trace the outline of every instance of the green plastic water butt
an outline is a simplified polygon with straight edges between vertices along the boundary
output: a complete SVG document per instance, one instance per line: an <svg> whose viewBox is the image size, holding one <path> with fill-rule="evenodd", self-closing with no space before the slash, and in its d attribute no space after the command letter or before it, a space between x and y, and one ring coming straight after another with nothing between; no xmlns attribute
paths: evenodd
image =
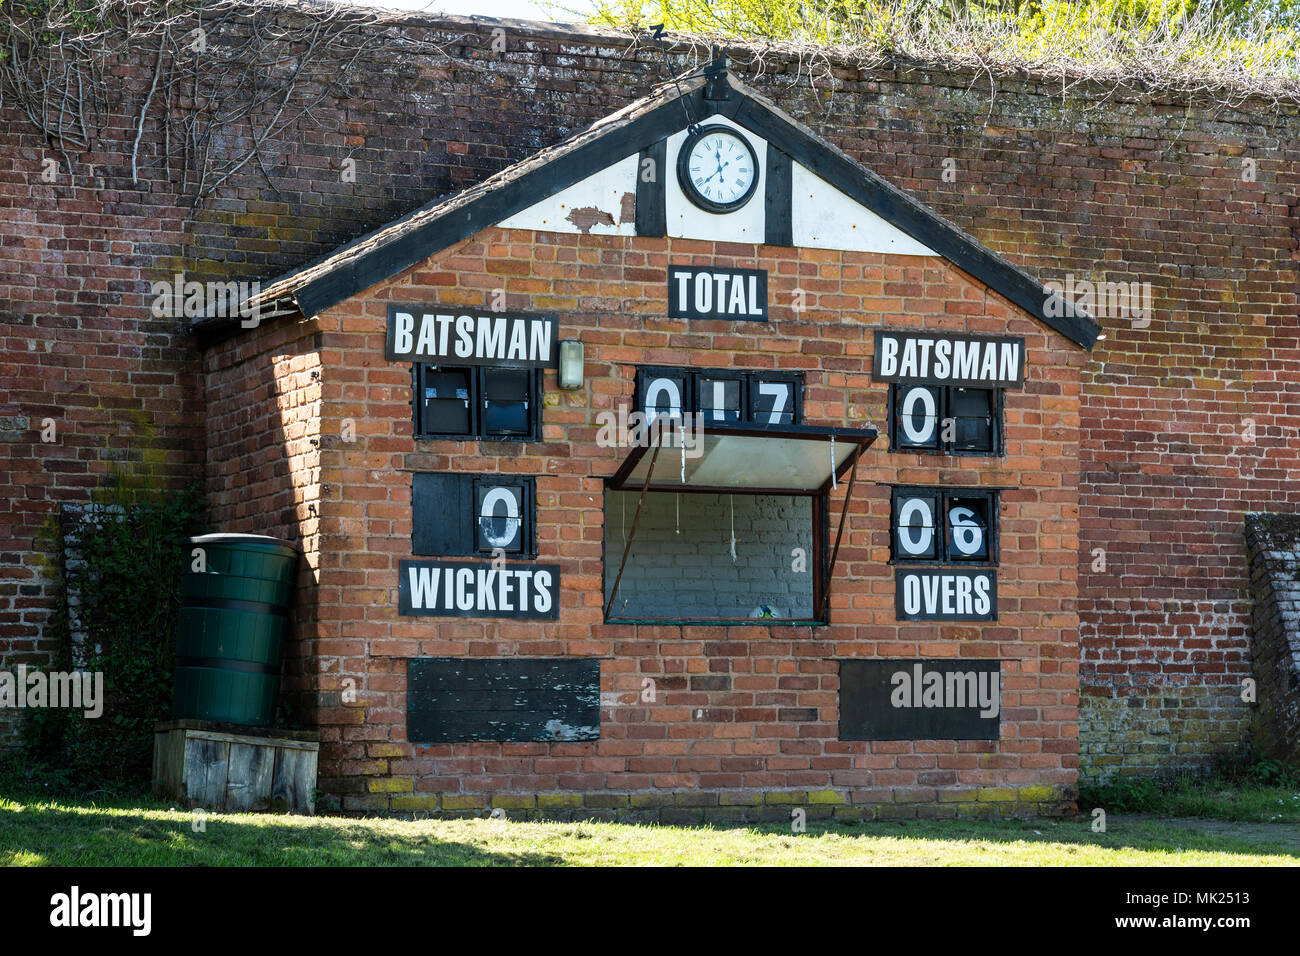
<svg viewBox="0 0 1300 956"><path fill-rule="evenodd" d="M274 716L298 554L296 546L272 537L242 534L212 534L188 539L189 555L196 548L203 549L203 571L194 571L192 558L181 578L181 607L176 648L173 716L258 727L271 725Z"/></svg>

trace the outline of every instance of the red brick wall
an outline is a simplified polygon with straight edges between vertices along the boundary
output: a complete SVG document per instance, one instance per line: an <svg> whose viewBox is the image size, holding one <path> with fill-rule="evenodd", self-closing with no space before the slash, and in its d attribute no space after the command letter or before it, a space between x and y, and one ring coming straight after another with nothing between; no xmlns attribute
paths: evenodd
<svg viewBox="0 0 1300 956"><path fill-rule="evenodd" d="M899 63L866 70L836 65L833 89L810 90L798 64L767 53L762 76L750 75L734 54L742 78L835 143L990 246L1045 279L1078 278L1151 281L1156 309L1149 328L1112 320L1083 375L1080 567L1085 771L1103 773L1107 760L1138 770L1205 764L1206 755L1233 750L1244 734L1246 713L1233 688L1249 672L1242 516L1246 510L1295 510L1300 504L1300 450L1300 321L1296 304L1300 118L1295 104L1251 101L1231 106L1179 96L1074 85L1063 95L1059 78L999 77ZM432 198L475 182L623 106L663 74L659 52L577 34L507 31L505 53L491 53L492 25L410 18L405 36L445 46L382 53L352 64L349 98L326 97L304 121L265 143L266 172L251 162L194 214L159 160L164 140L157 110L149 115L140 148L140 186L129 175L135 124L152 76L151 60L120 64L93 152L73 156L72 174L6 97L0 116L0 553L0 661L9 666L48 654L44 624L53 595L54 516L61 500L83 501L113 462L173 485L200 478L205 455L199 360L175 322L148 317L148 283L175 273L270 278ZM39 422L49 416L61 424L56 445L39 443ZM1253 444L1225 444L1225 433L1247 432L1247 417L1256 423ZM348 156L356 160L356 183L342 183L339 170ZM42 182L43 159L59 159L58 180ZM1091 571L1095 548L1106 549L1107 571ZM1255 180L1243 179L1243 159L1255 162Z"/></svg>
<svg viewBox="0 0 1300 956"><path fill-rule="evenodd" d="M303 656L316 634L316 605L320 590L321 420L322 369L318 324L311 320L287 320L258 327L204 351L202 387L207 431L205 490L211 524L219 531L271 535L296 543L303 552L298 565L298 589L292 616L294 639L287 641L282 718L290 724L309 723L314 707L297 692L310 665Z"/></svg>
<svg viewBox="0 0 1300 956"><path fill-rule="evenodd" d="M355 444L328 442L322 460L320 641L321 786L353 810L470 810L484 807L626 809L663 819L789 814L791 802L829 813L904 815L1058 808L1072 799L1077 765L1078 619L1076 605L1078 404L1083 352L939 260L676 240L587 237L493 229L320 316L325 383L322 430L328 437L349 417L362 425ZM1006 459L938 459L888 454L884 437L862 462L832 592L831 627L763 627L604 625L601 610L603 486L627 452L596 445L597 413L631 401L635 365L654 363L805 371L807 423L838 426L883 421L887 387L870 383L871 332L889 325L1025 335L1029 383L1007 394ZM409 368L383 359L384 324L389 301L485 306L496 288L506 289L508 309L560 312L561 335L579 337L586 345L587 379L584 390L562 393L548 371L541 443L413 441ZM410 473L415 470L536 474L539 560L560 564L563 589L559 622L433 619L397 616L397 562L411 556ZM425 655L487 657L572 655L602 658L602 728L599 742L412 745L405 740L405 659ZM889 482L1004 486L998 623L985 626L898 623L889 554ZM997 742L838 742L837 657L1005 658L1003 737ZM672 262L768 269L771 325L666 320L666 265ZM361 692L354 705L340 702L340 679L352 676ZM639 701L644 676L658 682L655 704ZM812 293L806 312L792 311L796 286ZM830 510L838 516L843 482Z"/></svg>

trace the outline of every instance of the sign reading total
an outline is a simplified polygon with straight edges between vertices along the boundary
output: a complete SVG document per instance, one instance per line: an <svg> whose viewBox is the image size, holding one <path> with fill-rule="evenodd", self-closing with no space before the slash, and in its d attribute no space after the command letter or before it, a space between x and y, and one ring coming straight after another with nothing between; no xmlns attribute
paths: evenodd
<svg viewBox="0 0 1300 956"><path fill-rule="evenodd" d="M1019 337L992 337L878 330L874 332L873 380L877 382L899 382L978 387L1020 387L1024 382L1025 340Z"/></svg>
<svg viewBox="0 0 1300 956"><path fill-rule="evenodd" d="M456 561L400 561L399 566L399 614L418 616L471 617L558 620L560 574L558 565L515 564Z"/></svg>
<svg viewBox="0 0 1300 956"><path fill-rule="evenodd" d="M479 365L526 367L555 367L558 355L558 323L555 316L514 313L466 314L462 307L389 305L384 356L391 361L410 361L434 364Z"/></svg>
<svg viewBox="0 0 1300 956"><path fill-rule="evenodd" d="M749 270L714 267L704 268L670 265L668 275L669 318L767 321L767 272L759 270Z"/></svg>

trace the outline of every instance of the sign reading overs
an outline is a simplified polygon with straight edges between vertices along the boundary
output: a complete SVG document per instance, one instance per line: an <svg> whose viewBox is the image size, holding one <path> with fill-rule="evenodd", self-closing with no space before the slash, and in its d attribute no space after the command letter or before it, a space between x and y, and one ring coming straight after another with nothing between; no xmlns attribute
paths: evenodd
<svg viewBox="0 0 1300 956"><path fill-rule="evenodd" d="M839 671L839 740L924 740L999 739L1000 718L1000 661L993 660L841 660Z"/></svg>
<svg viewBox="0 0 1300 956"><path fill-rule="evenodd" d="M391 361L409 361L434 364L511 366L519 367L556 367L558 357L558 322L555 316L512 313L467 314L462 307L389 305L384 356Z"/></svg>
<svg viewBox="0 0 1300 956"><path fill-rule="evenodd" d="M896 571L896 613L898 620L925 621L990 621L998 619L996 575L992 567L912 568L910 564L991 565L996 564L998 503L996 491L959 488L949 490L900 486L892 490L891 527L891 563L900 566Z"/></svg>
<svg viewBox="0 0 1300 956"><path fill-rule="evenodd" d="M473 617L554 620L558 618L560 575L558 565L441 561L401 561L399 565L399 614L413 616Z"/></svg>
<svg viewBox="0 0 1300 956"><path fill-rule="evenodd" d="M897 569L896 574L896 615L898 620L913 621L992 621L997 619L996 572L991 570L945 569Z"/></svg>
<svg viewBox="0 0 1300 956"><path fill-rule="evenodd" d="M879 330L874 332L873 380L877 382L901 382L942 385L1001 387L1019 387L1023 385L1025 364L1025 345L1022 337L994 337Z"/></svg>
<svg viewBox="0 0 1300 956"><path fill-rule="evenodd" d="M766 271L723 268L705 268L670 265L668 273L669 318L767 321L767 275Z"/></svg>

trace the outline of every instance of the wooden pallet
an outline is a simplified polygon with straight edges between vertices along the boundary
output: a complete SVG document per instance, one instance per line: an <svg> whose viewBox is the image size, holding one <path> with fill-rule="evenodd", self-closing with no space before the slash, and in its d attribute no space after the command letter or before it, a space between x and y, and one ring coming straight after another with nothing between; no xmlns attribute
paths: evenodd
<svg viewBox="0 0 1300 956"><path fill-rule="evenodd" d="M267 811L313 815L319 741L316 732L241 727L185 718L156 724L153 761L153 792L156 797L177 801L188 808L200 808L211 811Z"/></svg>

